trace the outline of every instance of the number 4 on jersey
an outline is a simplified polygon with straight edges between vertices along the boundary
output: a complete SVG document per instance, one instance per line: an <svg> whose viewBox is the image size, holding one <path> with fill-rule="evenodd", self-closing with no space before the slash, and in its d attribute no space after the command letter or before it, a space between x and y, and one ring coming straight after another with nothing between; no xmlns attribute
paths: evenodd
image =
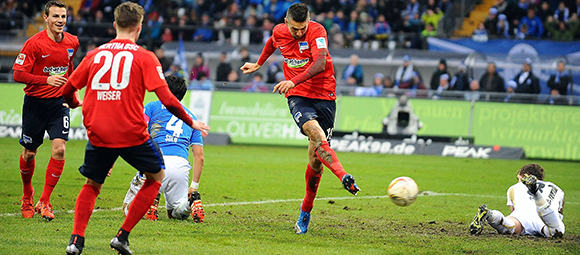
<svg viewBox="0 0 580 255"><path fill-rule="evenodd" d="M165 128L169 131L173 131L173 135L166 135L166 141L177 142L178 137L183 133L183 127L182 129L183 121L175 116L172 116L170 120L167 123Z"/></svg>

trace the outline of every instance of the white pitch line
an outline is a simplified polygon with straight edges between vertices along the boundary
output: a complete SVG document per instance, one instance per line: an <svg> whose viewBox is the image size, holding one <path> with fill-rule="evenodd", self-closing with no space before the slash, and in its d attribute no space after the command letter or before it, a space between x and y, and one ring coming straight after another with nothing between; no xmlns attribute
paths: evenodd
<svg viewBox="0 0 580 255"><path fill-rule="evenodd" d="M244 202L233 202L217 203L203 204L204 207L227 206L250 205L268 204L275 203L296 202L300 202L304 199L279 199L275 200L248 201ZM485 195L472 194L452 193L439 193L431 191L423 191L417 196L457 196L470 197L493 198L504 198L503 196ZM388 198L387 194L380 196L360 196L338 197L321 197L315 199L317 200L340 200L363 199L379 199ZM116 208L100 209L96 209L92 212L111 211L120 211L123 209L120 207L114 207ZM0 214L0 217L18 216L22 215L19 213L7 213L3 214ZM566 204L580 204L580 203L576 202L570 202L566 201ZM74 210L69 210L64 213L74 214ZM54 213L60 213L63 211L54 211ZM159 206L159 208L164 208L164 206Z"/></svg>

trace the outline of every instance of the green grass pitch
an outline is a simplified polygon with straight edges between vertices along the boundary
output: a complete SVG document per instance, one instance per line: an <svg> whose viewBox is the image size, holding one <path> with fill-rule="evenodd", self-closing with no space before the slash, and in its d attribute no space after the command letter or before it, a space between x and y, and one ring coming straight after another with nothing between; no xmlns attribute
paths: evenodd
<svg viewBox="0 0 580 255"><path fill-rule="evenodd" d="M135 254L441 254L457 253L478 254L580 254L580 163L576 162L455 159L429 156L403 156L349 153L338 153L339 158L348 172L354 175L362 190L357 197L342 189L338 179L326 168L321 182L308 233L304 235L294 235L293 228L304 192L304 172L307 162L306 148L249 146L240 145L220 146L206 145L205 150L205 166L201 181L200 189L207 219L201 224L185 221L169 220L164 209L160 209L160 220L156 222L142 221L135 227L130 236L131 248ZM37 215L31 219L23 219L19 213L22 188L18 167L18 159L21 148L16 139L1 138L0 146L0 254L63 254L72 230L74 202L85 179L77 170L84 157L85 141L72 141L67 144L66 162L63 175L52 196L56 219L47 223ZM483 234L475 237L468 234L468 226L479 205L485 203L491 208L508 213L505 195L507 188L516 181L515 173L523 165L530 162L540 163L547 170L546 179L558 184L566 194L564 217L566 233L563 239L550 239L498 235L489 227L485 228ZM93 213L86 234L86 245L83 254L115 254L108 247L109 242L122 223L123 217L119 207L135 171L120 158L111 177L107 179L95 206L99 210ZM397 176L410 176L416 181L422 194L415 203L407 207L398 207L386 197L388 183ZM40 196L50 149L46 140L38 153L33 184L36 190L35 203Z"/></svg>

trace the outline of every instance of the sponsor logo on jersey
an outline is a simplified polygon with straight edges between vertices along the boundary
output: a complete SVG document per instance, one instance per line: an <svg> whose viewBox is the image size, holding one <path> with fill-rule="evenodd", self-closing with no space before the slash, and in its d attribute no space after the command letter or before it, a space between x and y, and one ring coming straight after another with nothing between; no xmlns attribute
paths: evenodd
<svg viewBox="0 0 580 255"><path fill-rule="evenodd" d="M25 64L24 63L24 61L26 57L26 55L22 53L20 53L17 57L15 63L21 65Z"/></svg>
<svg viewBox="0 0 580 255"><path fill-rule="evenodd" d="M117 101L121 100L121 91L97 91L97 100L104 101Z"/></svg>
<svg viewBox="0 0 580 255"><path fill-rule="evenodd" d="M305 50L309 49L308 43L305 41L301 41L303 42L298 42L300 53L304 52L302 51Z"/></svg>
<svg viewBox="0 0 580 255"><path fill-rule="evenodd" d="M309 59L294 59L284 58L283 62L284 61L286 63L288 67L293 68L299 68L305 66L309 61Z"/></svg>
<svg viewBox="0 0 580 255"><path fill-rule="evenodd" d="M67 49L68 55L69 60L73 55L74 53L74 49L70 48Z"/></svg>
<svg viewBox="0 0 580 255"><path fill-rule="evenodd" d="M48 73L51 75L62 75L66 74L67 70L68 70L68 66L62 66L58 67L44 67L43 72Z"/></svg>
<svg viewBox="0 0 580 255"><path fill-rule="evenodd" d="M49 54L45 55L40 56L43 58L45 58L51 55ZM69 58L70 58L70 57L69 56Z"/></svg>
<svg viewBox="0 0 580 255"><path fill-rule="evenodd" d="M318 50L319 49L327 48L327 46L326 41L324 37L320 37L315 39Z"/></svg>

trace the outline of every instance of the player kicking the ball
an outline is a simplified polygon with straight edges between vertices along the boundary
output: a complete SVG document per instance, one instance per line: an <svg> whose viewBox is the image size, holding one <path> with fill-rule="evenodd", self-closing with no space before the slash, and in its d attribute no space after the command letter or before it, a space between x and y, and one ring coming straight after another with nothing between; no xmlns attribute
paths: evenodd
<svg viewBox="0 0 580 255"><path fill-rule="evenodd" d="M85 232L97 198L111 167L119 156L148 177L129 207L129 212L117 234L110 242L110 247L123 255L131 254L128 238L131 231L149 209L158 193L165 174L162 154L158 146L147 131L147 124L143 117L143 102L146 90L154 92L169 111L186 124L206 134L209 127L191 118L168 88L160 63L155 54L144 49L135 43L141 32L144 10L141 6L132 2L125 2L115 7L113 24L117 33L116 38L96 48L83 59L74 73L63 87L63 96L71 108L79 107L79 102L74 97L74 92L86 86L86 91L83 103L83 123L87 130L89 141L86 146L84 163L79 169L80 173L88 179L79 193L75 206L73 231L66 250L67 254L81 254L84 247Z"/></svg>
<svg viewBox="0 0 580 255"><path fill-rule="evenodd" d="M284 24L280 24L274 27L273 34L266 43L257 63L246 63L240 68L244 74L252 73L258 70L275 51L278 47L284 58L283 70L286 80L275 85L273 92L284 93L287 98L290 111L294 120L300 129L309 139L308 155L310 160L305 173L306 191L299 218L295 226L295 230L297 234L307 233L311 212L323 169L323 164L333 172L342 182L343 187L354 195L360 190L356 184L354 178L344 170L335 153L330 147L329 143L334 125L336 106L336 96L335 92L336 84L332 60L328 51L326 30L321 24L311 21L307 5L301 3L291 4L287 12Z"/></svg>
<svg viewBox="0 0 580 255"><path fill-rule="evenodd" d="M563 216L564 198L564 192L555 184L544 180L545 171L539 164L527 164L518 171L517 176L519 182L511 186L507 192L507 203L512 211L510 215L506 217L500 211L488 209L486 205L481 205L470 226L470 233L474 235L480 234L483 228L484 223L486 222L501 234L508 234L542 236L547 238L556 237L562 237L565 232L565 226L562 221Z"/></svg>
<svg viewBox="0 0 580 255"><path fill-rule="evenodd" d="M194 221L200 223L204 221L204 212L198 190L200 177L202 172L204 161L203 142L201 132L183 124L183 122L168 111L159 100L147 104L144 111L149 133L153 139L159 146L162 152L166 168L166 174L159 191L164 193L168 218L185 220L190 214ZM185 79L172 75L165 78L171 91L180 102L188 91ZM146 177L137 172L124 199L123 208L124 215L126 216L128 207L143 184ZM188 159L190 145L194 156L193 177L190 188L188 188L189 172L191 168ZM146 218L150 220L157 220L158 197L147 213ZM198 120L188 109L183 107L193 119Z"/></svg>

